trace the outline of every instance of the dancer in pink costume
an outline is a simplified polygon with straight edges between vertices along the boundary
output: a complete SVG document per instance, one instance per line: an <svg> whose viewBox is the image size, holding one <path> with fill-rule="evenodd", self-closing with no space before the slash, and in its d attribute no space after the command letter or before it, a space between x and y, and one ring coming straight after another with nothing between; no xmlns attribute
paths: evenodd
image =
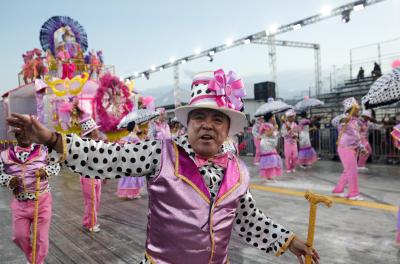
<svg viewBox="0 0 400 264"><path fill-rule="evenodd" d="M263 124L264 120L263 116L260 116L259 118L258 116L252 128L253 140L255 148L255 154L253 164L255 165L259 165L260 159L260 145L261 137L259 129L260 131L260 126Z"/></svg>
<svg viewBox="0 0 400 264"><path fill-rule="evenodd" d="M99 232L100 230L97 217L100 207L102 180L92 178L88 175L81 174L80 181L84 202L84 213L82 221L83 228L89 231L94 232ZM89 115L85 115L80 122L81 132L82 138L86 137L91 139L98 140L103 139L98 129L99 127L93 119ZM93 195L93 186L94 188L94 198ZM92 202L93 198L94 208ZM86 151L86 149L83 150Z"/></svg>
<svg viewBox="0 0 400 264"><path fill-rule="evenodd" d="M158 108L157 110L160 114L159 118L156 120L150 123L149 133L151 133L149 135L151 139L167 139L171 138L171 135L170 128L167 121L166 120L166 113L164 108Z"/></svg>
<svg viewBox="0 0 400 264"><path fill-rule="evenodd" d="M359 155L358 160L358 169L361 170L367 170L366 164L369 157L372 153L372 148L369 142L369 130L375 129L379 129L383 126L370 121L373 119L371 110L363 110L359 122L361 138L361 142L365 148L368 154L364 155Z"/></svg>
<svg viewBox="0 0 400 264"><path fill-rule="evenodd" d="M367 151L361 142L361 137L358 117L360 108L355 98L351 97L344 100L343 102L345 115L341 119L338 128L339 133L338 140L338 146L337 150L344 169L342 174L337 184L332 192L335 196L346 197L352 200L363 200L359 193L358 181L357 158L358 154L362 155L366 155ZM349 186L348 194L344 196L344 190L347 185Z"/></svg>
<svg viewBox="0 0 400 264"><path fill-rule="evenodd" d="M28 263L32 262L32 248L31 235L33 228L33 224L35 207L36 173L40 174L40 182L38 216L36 252L35 262L38 264L43 264L48 253L49 245L49 240L48 236L51 221L52 209L52 198L49 185L48 177L57 175L60 170L60 165L49 160L47 148L42 145L32 144L31 140L25 136L24 132L16 132L17 145L4 150L0 155L0 185L6 186L13 192L14 196L11 203L12 219L12 239L17 246L24 252Z"/></svg>
<svg viewBox="0 0 400 264"><path fill-rule="evenodd" d="M279 132L276 126L276 122L274 114L269 113L264 116L266 122L261 125L260 128L261 141L260 144L260 163L259 167L260 171L260 176L267 180L273 180L277 177L282 176L282 161L276 149L278 142L279 136Z"/></svg>
<svg viewBox="0 0 400 264"><path fill-rule="evenodd" d="M394 127L392 133L391 131L391 135L393 139L393 143L396 148L400 150L400 123ZM395 246L399 248L400 248L400 206L399 208L397 218L397 234L395 242Z"/></svg>
<svg viewBox="0 0 400 264"><path fill-rule="evenodd" d="M311 122L308 118L307 120L307 114L304 112L300 114L302 118L299 123L299 144L298 163L301 167L305 169L306 168L313 165L317 160L317 154L311 144L309 130L309 126Z"/></svg>
<svg viewBox="0 0 400 264"><path fill-rule="evenodd" d="M141 198L140 194L141 188L143 188L145 184L145 180L144 177L135 177L123 176L118 182L117 196L122 199L136 199ZM131 132L129 135L121 140L121 143L137 143L142 140L138 137L142 135L142 132L134 122L130 122L127 127L127 130Z"/></svg>
<svg viewBox="0 0 400 264"><path fill-rule="evenodd" d="M286 172L291 173L295 172L295 168L297 164L298 153L297 140L298 142L299 133L298 126L295 121L296 114L294 110L291 109L285 112L286 121L282 124L281 133L284 138L284 150L285 158Z"/></svg>

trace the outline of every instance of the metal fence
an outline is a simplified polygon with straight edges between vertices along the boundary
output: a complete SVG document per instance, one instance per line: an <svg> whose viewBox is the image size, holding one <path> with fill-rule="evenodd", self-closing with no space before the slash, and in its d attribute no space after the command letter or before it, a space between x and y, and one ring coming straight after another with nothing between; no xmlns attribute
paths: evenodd
<svg viewBox="0 0 400 264"><path fill-rule="evenodd" d="M370 132L369 141L372 148L372 154L369 159L370 162L393 164L400 164L400 151L395 148L390 134L391 130L388 129L384 130L374 130ZM320 158L324 159L339 160L336 149L337 148L336 143L338 134L336 128L326 128L322 129L316 130L310 133L311 144L318 154ZM239 137L240 155L249 156L254 156L255 150L253 139L251 132L247 130L243 135ZM281 137L278 144L277 150L283 157L283 140Z"/></svg>

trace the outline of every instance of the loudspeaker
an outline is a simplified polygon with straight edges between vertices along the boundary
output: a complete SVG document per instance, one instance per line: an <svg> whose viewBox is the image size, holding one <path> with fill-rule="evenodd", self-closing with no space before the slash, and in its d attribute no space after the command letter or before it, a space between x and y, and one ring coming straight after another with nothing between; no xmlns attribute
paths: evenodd
<svg viewBox="0 0 400 264"><path fill-rule="evenodd" d="M276 95L275 90L275 83L273 82L263 82L259 83L255 83L254 86L254 96L255 100L262 100L267 101L268 98L271 97L275 99Z"/></svg>

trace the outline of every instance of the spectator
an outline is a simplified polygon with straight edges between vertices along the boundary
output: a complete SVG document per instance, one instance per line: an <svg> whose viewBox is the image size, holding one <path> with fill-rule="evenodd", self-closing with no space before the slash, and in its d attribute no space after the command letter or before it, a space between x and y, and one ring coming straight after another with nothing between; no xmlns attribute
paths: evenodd
<svg viewBox="0 0 400 264"><path fill-rule="evenodd" d="M359 81L364 79L364 70L361 66L358 72L357 79L357 81Z"/></svg>
<svg viewBox="0 0 400 264"><path fill-rule="evenodd" d="M379 78L382 74L380 65L376 62L374 62L374 67L372 73L371 71L371 76L374 78Z"/></svg>

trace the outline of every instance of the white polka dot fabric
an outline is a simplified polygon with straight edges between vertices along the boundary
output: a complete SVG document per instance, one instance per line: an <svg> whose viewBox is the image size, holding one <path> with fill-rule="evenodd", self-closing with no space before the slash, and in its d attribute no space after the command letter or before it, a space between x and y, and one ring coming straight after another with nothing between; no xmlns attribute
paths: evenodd
<svg viewBox="0 0 400 264"><path fill-rule="evenodd" d="M400 101L400 68L396 68L389 74L383 75L372 84L370 89L366 96L362 97L362 103L370 108L380 106L386 105Z"/></svg>

